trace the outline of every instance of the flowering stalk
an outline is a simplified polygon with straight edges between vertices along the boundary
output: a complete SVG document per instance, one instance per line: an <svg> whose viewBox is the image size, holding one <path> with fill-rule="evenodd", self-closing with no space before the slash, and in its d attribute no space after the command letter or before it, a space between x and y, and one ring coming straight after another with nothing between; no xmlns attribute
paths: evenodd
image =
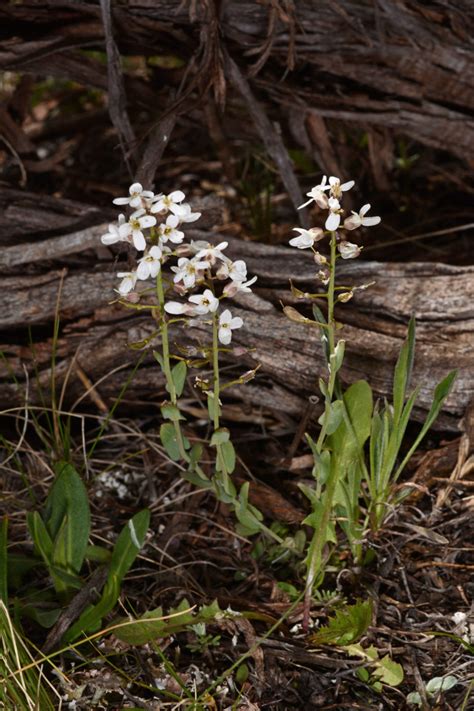
<svg viewBox="0 0 474 711"><path fill-rule="evenodd" d="M161 443L172 461L185 461L188 467L183 476L199 487L214 490L219 500L232 507L240 524L240 532L248 535L263 532L281 544L283 540L264 525L262 514L248 502L248 483L243 484L238 494L231 478L237 460L228 429L220 427L220 391L235 383L246 383L254 377L256 370L250 371L230 383L220 384L219 359L220 344L226 347L231 344L233 331L242 327L244 321L239 317L233 317L229 309L219 312L222 298L230 298L239 292L249 292L257 277L247 279L247 266L243 260L231 261L224 252L228 245L226 241L215 245L204 242L184 243L185 235L181 227L200 218L200 213L193 213L190 205L184 203L185 195L180 189L163 196L144 190L138 182L129 188L129 196L116 198L114 203L134 210L129 216L119 215L118 223L109 225L108 232L100 238L105 245L125 242L144 254L138 260L136 270L117 273L121 280L117 291L123 304L138 311L150 310L158 322L158 331L161 335L161 353L154 353L165 377L169 400L160 407L165 421L160 428ZM169 341L169 314L174 317L171 322L192 323L201 326L212 325L212 349L204 347L202 365L210 364L214 375L211 388L206 378L196 378L196 384L207 394L209 415L214 428L210 445L216 448L216 463L214 476L208 477L199 465L202 447L196 443L192 448L182 433L180 422L183 418L177 404L186 381L188 361L180 356L174 366ZM175 257L178 262L171 267L172 279L169 285L164 283L162 271L165 264ZM138 284L151 278L155 280L155 301L150 303L150 289L141 290ZM168 300L171 289L182 299L178 301ZM143 347L149 345L155 336L157 331L139 345ZM190 294L202 286L204 291Z"/></svg>
<svg viewBox="0 0 474 711"><path fill-rule="evenodd" d="M338 258L349 259L357 257L362 248L348 241L343 235L342 230L354 230L361 226L371 226L380 223L380 217L366 217L371 205L364 205L358 213L354 212L341 223L343 212L340 202L345 192L354 186L353 180L342 184L339 178L333 176L328 179L324 176L320 184L307 193L309 199L301 208L313 202L328 213L325 222L325 230L317 227L310 229L294 228L298 235L290 240L290 245L299 249L312 249L314 260L320 269L316 276L327 288L326 293L307 294L292 286L292 293L298 298L327 299L327 323L320 319L313 321L304 316L292 307L285 307L285 313L291 320L316 326L322 330L322 340L329 371L327 383L322 382L321 389L324 396L324 412L320 420L321 428L316 443L307 435L314 457L313 473L316 479L316 487L314 491L305 486L300 487L312 502L314 512L304 521L312 526L314 531L306 557L306 577L303 622L304 629L308 629L312 593L314 586L322 581L324 570L323 556L325 547L332 538L330 529L336 493L340 479L345 475L331 438L341 423L351 425L345 402L338 391L338 399L334 398L337 381L337 373L342 364L344 353L344 341L336 342L336 325L334 317L335 303L349 301L356 288L365 288L369 285L344 288L336 286L336 262ZM315 248L315 244L324 239L329 232L330 238L330 261Z"/></svg>
<svg viewBox="0 0 474 711"><path fill-rule="evenodd" d="M167 387L172 405L177 406L177 398L176 387L172 376L170 359L168 326L165 311L165 298L163 284L162 270L160 270L156 278L156 291L159 308L159 312L162 352L163 370L166 379ZM179 420L174 418L173 422L176 438L176 440L181 458L189 464L190 459L185 447L184 440Z"/></svg>

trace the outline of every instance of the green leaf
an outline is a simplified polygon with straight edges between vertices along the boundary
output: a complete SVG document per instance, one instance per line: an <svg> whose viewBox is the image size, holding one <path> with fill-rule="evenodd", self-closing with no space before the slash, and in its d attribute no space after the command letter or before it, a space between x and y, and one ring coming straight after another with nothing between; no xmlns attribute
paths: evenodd
<svg viewBox="0 0 474 711"><path fill-rule="evenodd" d="M135 559L144 542L150 519L150 510L144 509L131 518L122 530L115 544L112 554L109 570L109 575L115 575L120 583L128 571Z"/></svg>
<svg viewBox="0 0 474 711"><path fill-rule="evenodd" d="M6 606L8 605L8 585L7 587L8 563L7 547L8 541L8 519L6 515L2 519L0 529L0 601L3 601Z"/></svg>
<svg viewBox="0 0 474 711"><path fill-rule="evenodd" d="M32 619L44 628L49 629L56 623L61 613L61 608L47 609L38 608L33 605L26 605L21 607L21 614L31 619Z"/></svg>
<svg viewBox="0 0 474 711"><path fill-rule="evenodd" d="M31 512L27 514L27 523L29 532L33 540L36 552L41 556L48 567L50 568L53 548L53 542L45 525L42 518L38 512Z"/></svg>
<svg viewBox="0 0 474 711"><path fill-rule="evenodd" d="M179 461L181 458L175 427L172 423L168 422L169 423L163 423L160 428L160 438L163 446L166 452L172 461ZM189 440L183 436L183 442L186 450L190 447Z"/></svg>
<svg viewBox="0 0 474 711"><path fill-rule="evenodd" d="M330 360L331 371L334 371L334 373L337 373L341 367L343 362L345 350L345 340L339 340L335 348L334 353L331 355Z"/></svg>
<svg viewBox="0 0 474 711"><path fill-rule="evenodd" d="M181 413L178 407L171 403L165 403L161 408L161 413L164 419L174 421L178 421L186 419Z"/></svg>
<svg viewBox="0 0 474 711"><path fill-rule="evenodd" d="M225 467L228 474L232 474L235 468L236 462L236 456L234 447L231 441L229 440L220 445L219 446L219 450L224 462Z"/></svg>
<svg viewBox="0 0 474 711"><path fill-rule="evenodd" d="M229 441L230 435L228 428L221 427L213 432L210 442L210 446L217 446Z"/></svg>
<svg viewBox="0 0 474 711"><path fill-rule="evenodd" d="M457 376L456 370L449 373L436 387L434 393L433 401L424 424L415 441L403 460L396 472L393 478L393 482L396 482L407 463L436 419L444 402L448 395Z"/></svg>
<svg viewBox="0 0 474 711"><path fill-rule="evenodd" d="M156 351L153 351L153 355L156 360L160 366L161 369L164 373L164 364L162 354Z"/></svg>
<svg viewBox="0 0 474 711"><path fill-rule="evenodd" d="M78 620L72 625L66 633L63 638L66 643L72 642L82 635L95 632L99 630L101 626L103 617L109 613L114 607L120 594L120 584L116 576L110 576L105 586L100 599L98 603L94 605L89 605L80 616Z"/></svg>
<svg viewBox="0 0 474 711"><path fill-rule="evenodd" d="M54 564L71 573L79 573L83 563L90 533L90 512L87 491L79 475L72 465L61 461L56 468L56 477L47 499L45 510L45 519L46 525L54 541L51 559Z"/></svg>
<svg viewBox="0 0 474 711"><path fill-rule="evenodd" d="M426 690L429 695L434 696L442 692L447 691L452 688L460 682L455 676L449 675L442 677L435 677L429 680L426 686Z"/></svg>
<svg viewBox="0 0 474 711"><path fill-rule="evenodd" d="M101 563L109 563L111 556L111 552L107 549L101 546L92 545L88 545L86 549L85 558L86 560Z"/></svg>
<svg viewBox="0 0 474 711"><path fill-rule="evenodd" d="M113 550L108 574L108 578L99 602L94 605L90 605L81 615L64 636L65 642L71 642L81 635L94 632L100 629L103 617L109 613L115 606L119 597L122 580L130 568L143 545L149 525L150 511L146 509L137 513L124 527L118 537Z"/></svg>
<svg viewBox="0 0 474 711"><path fill-rule="evenodd" d="M262 514L248 502L249 482L245 482L241 487L238 498L234 506L234 510L242 529L246 532L245 535L252 535L259 532L261 529L260 522L263 518Z"/></svg>
<svg viewBox="0 0 474 711"><path fill-rule="evenodd" d="M213 482L202 474L192 470L188 470L188 471L181 474L182 478L191 483L199 488L204 489L213 489Z"/></svg>
<svg viewBox="0 0 474 711"><path fill-rule="evenodd" d="M395 367L393 389L394 419L394 425L397 427L411 378L414 357L415 341L415 320L413 316L409 323L407 339L401 349L400 354Z"/></svg>
<svg viewBox="0 0 474 711"><path fill-rule="evenodd" d="M335 616L329 619L327 625L320 628L310 639L311 643L344 646L352 644L361 638L367 630L371 622L372 616L372 605L370 600L365 601L359 601L353 605L348 605L336 611Z"/></svg>
<svg viewBox="0 0 474 711"><path fill-rule="evenodd" d="M187 370L186 361L180 361L172 368L171 373L176 392L177 397L180 397L183 391L186 380Z"/></svg>
<svg viewBox="0 0 474 711"><path fill-rule="evenodd" d="M249 670L248 666L244 663L242 663L237 669L235 673L235 679L237 683L242 685L242 684L246 682L249 676Z"/></svg>
<svg viewBox="0 0 474 711"><path fill-rule="evenodd" d="M396 687L403 681L404 677L403 667L398 663L392 660L388 654L376 662L376 668L373 672L373 677L379 679L382 683L392 687Z"/></svg>
<svg viewBox="0 0 474 711"><path fill-rule="evenodd" d="M340 424L343 418L344 412L344 403L340 400L334 400L329 407L329 418L328 416L326 431L327 435L331 435L336 431ZM324 413L318 418L318 423L322 426L326 417L326 413Z"/></svg>
<svg viewBox="0 0 474 711"><path fill-rule="evenodd" d="M207 394L207 402L209 417L211 421L214 421L215 415L216 413L220 416L221 412L220 404L215 400L214 394L211 390ZM217 413L216 412L217 409Z"/></svg>
<svg viewBox="0 0 474 711"><path fill-rule="evenodd" d="M143 645L159 638L166 637L167 622L163 618L163 611L161 607L156 608L156 609L146 612L129 626L120 627L114 630L114 636L122 641L132 645ZM127 620L121 618L113 622L119 624Z"/></svg>

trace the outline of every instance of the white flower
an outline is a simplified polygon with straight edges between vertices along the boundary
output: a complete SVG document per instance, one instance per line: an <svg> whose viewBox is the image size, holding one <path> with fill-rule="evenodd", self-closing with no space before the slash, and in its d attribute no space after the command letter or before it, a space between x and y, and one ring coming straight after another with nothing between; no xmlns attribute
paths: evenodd
<svg viewBox="0 0 474 711"><path fill-rule="evenodd" d="M342 259L353 259L358 257L361 253L362 247L350 242L346 241L341 241L337 246Z"/></svg>
<svg viewBox="0 0 474 711"><path fill-rule="evenodd" d="M148 253L139 260L137 271L138 278L141 280L147 280L149 277L156 278L161 268L161 264L162 250L157 246L152 246Z"/></svg>
<svg viewBox="0 0 474 711"><path fill-rule="evenodd" d="M290 245L299 249L311 248L315 242L320 240L324 237L324 233L322 229L318 228L312 228L308 230L300 228L293 228L293 231L296 231L300 233L297 237L292 238L289 242Z"/></svg>
<svg viewBox="0 0 474 711"><path fill-rule="evenodd" d="M178 267L171 267L171 270L175 272L173 280L176 284L181 281L186 289L192 288L195 284L197 279L201 277L203 270L207 269L209 265L207 261L197 261L195 258L191 260L184 257L178 259Z"/></svg>
<svg viewBox="0 0 474 711"><path fill-rule="evenodd" d="M361 226L369 227L370 226L375 226L381 222L381 218L378 216L369 217L365 217L366 213L370 210L371 204L365 204L358 213L352 211L352 215L345 219L344 224L344 228L348 230L353 230L358 228Z"/></svg>
<svg viewBox="0 0 474 711"><path fill-rule="evenodd" d="M222 279L229 278L234 282L242 283L247 279L247 266L244 260L237 260L233 262L229 260L222 263L217 273L217 276Z"/></svg>
<svg viewBox="0 0 474 711"><path fill-rule="evenodd" d="M191 206L188 204L183 204L179 206L180 208L179 217L181 222L186 223L190 223L198 220L202 213L198 212L192 212Z"/></svg>
<svg viewBox="0 0 474 711"><path fill-rule="evenodd" d="M327 177L324 175L320 184L314 187L306 194L310 199L297 208L300 209L305 207L314 201L320 207L324 209L328 207L328 199L324 192L331 187L327 184Z"/></svg>
<svg viewBox="0 0 474 711"><path fill-rule="evenodd" d="M339 226L341 217L341 210L339 201L335 198L329 198L328 205L330 212L325 224L326 229L332 232L336 230Z"/></svg>
<svg viewBox="0 0 474 711"><path fill-rule="evenodd" d="M101 240L103 244L108 245L121 241L127 241L126 238L121 238L119 230L120 226L124 224L126 220L125 216L121 213L118 217L118 224L109 224L109 232L101 236Z"/></svg>
<svg viewBox="0 0 474 711"><path fill-rule="evenodd" d="M184 206L178 204L185 199L185 195L181 190L177 190L167 195L163 196L156 202L152 205L151 210L154 213L166 210L178 215L186 213Z"/></svg>
<svg viewBox="0 0 474 711"><path fill-rule="evenodd" d="M194 313L201 315L208 313L212 313L216 311L219 305L219 301L214 295L210 289L206 289L203 294L195 294L189 297L189 302L195 305L194 308Z"/></svg>
<svg viewBox="0 0 474 711"><path fill-rule="evenodd" d="M142 206L142 199L151 199L154 197L154 193L151 191L145 191L140 183L135 183L130 186L129 191L129 197L120 197L113 200L113 203L117 205L129 205L132 207L138 208Z"/></svg>
<svg viewBox="0 0 474 711"><path fill-rule="evenodd" d="M146 247L146 242L142 230L154 226L156 223L156 218L150 215L146 215L144 209L139 209L131 215L128 222L119 227L120 238L128 241L132 240L136 249L140 251L144 251Z"/></svg>
<svg viewBox="0 0 474 711"><path fill-rule="evenodd" d="M222 254L222 250L228 247L228 242L222 242L217 245L218 246L214 246L208 242L207 246L199 250L196 255L196 259L203 259L207 260L210 264L214 264L217 259L222 261L226 261L228 259Z"/></svg>
<svg viewBox="0 0 474 711"><path fill-rule="evenodd" d="M343 197L343 192L350 190L355 184L354 180L341 184L339 178L332 176L329 178L330 192L331 196L339 200Z"/></svg>
<svg viewBox="0 0 474 711"><path fill-rule="evenodd" d="M257 276L255 276L249 280L245 282L241 282L233 281L227 284L226 285L223 290L223 295L229 297L233 297L237 292L250 293L251 291L250 286L254 284L257 280Z"/></svg>
<svg viewBox="0 0 474 711"><path fill-rule="evenodd" d="M230 310L226 309L219 317L219 324L218 337L221 343L225 345L229 345L232 337L232 331L243 326L243 320L239 317L232 317Z"/></svg>
<svg viewBox="0 0 474 711"><path fill-rule="evenodd" d="M119 293L124 296L134 289L136 282L138 277L136 272L122 272L117 274L117 276L122 279L122 280L118 288Z"/></svg>
<svg viewBox="0 0 474 711"><path fill-rule="evenodd" d="M175 244L179 244L183 241L185 234L181 231L176 229L180 221L180 217L174 214L172 214L167 217L165 224L159 225L158 229L159 235L163 242L167 242L169 240Z"/></svg>
<svg viewBox="0 0 474 711"><path fill-rule="evenodd" d="M173 301L165 303L164 308L166 312L173 315L190 314L195 314L194 308L189 304Z"/></svg>

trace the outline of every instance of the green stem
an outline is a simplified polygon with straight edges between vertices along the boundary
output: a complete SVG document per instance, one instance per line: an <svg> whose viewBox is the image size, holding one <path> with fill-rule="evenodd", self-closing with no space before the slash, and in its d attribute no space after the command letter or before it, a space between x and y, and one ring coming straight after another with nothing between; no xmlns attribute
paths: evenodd
<svg viewBox="0 0 474 711"><path fill-rule="evenodd" d="M169 344L169 336L165 310L165 299L162 274L161 268L156 279L156 291L159 307L159 313L160 319L159 323L162 339L162 348L163 368L171 403L176 406L177 404L177 394L171 371ZM175 420L173 423L175 431L177 443L181 458L189 464L190 459L184 444L184 440L179 421Z"/></svg>
<svg viewBox="0 0 474 711"><path fill-rule="evenodd" d="M327 537L327 531L333 506L333 500L337 482L337 473L331 465L330 473L326 485L323 502L323 512L319 527L315 530L309 547L304 605L303 626L307 631L309 623L309 616L312 592L315 582L319 576L322 568L322 556ZM335 323L334 316L335 294L336 251L336 232L331 232L330 253L330 276L327 295L328 309L328 327L327 331L328 343L328 362L330 363L335 350ZM316 445L317 453L321 453L326 438L330 415L330 409L333 397L336 380L336 374L334 366L330 371L323 422Z"/></svg>
<svg viewBox="0 0 474 711"><path fill-rule="evenodd" d="M213 423L214 431L218 430L220 426L220 385L219 362L219 341L218 337L219 319L217 311L213 313L213 363ZM216 445L216 450L219 469L222 473L223 477L229 476L225 465L225 461L222 455L220 445Z"/></svg>
<svg viewBox="0 0 474 711"><path fill-rule="evenodd" d="M220 413L219 406L220 386L219 363L219 351L218 328L219 325L217 312L213 312L213 393L214 397L213 420L214 431L218 429L220 425Z"/></svg>

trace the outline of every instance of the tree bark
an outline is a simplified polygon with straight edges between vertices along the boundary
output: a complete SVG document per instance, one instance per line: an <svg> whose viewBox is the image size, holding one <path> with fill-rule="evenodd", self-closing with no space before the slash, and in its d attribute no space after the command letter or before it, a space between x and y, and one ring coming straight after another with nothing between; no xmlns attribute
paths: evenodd
<svg viewBox="0 0 474 711"><path fill-rule="evenodd" d="M99 243L107 225L100 225L72 234L6 248L0 254L0 266L10 274L0 278L3 307L0 313L1 347L9 365L0 362L0 406L22 405L26 392L25 369L29 373L28 394L31 403L39 402L39 384L44 393L49 393L53 324L59 294L61 330L57 346L56 382L58 389L68 379L64 402L67 407L87 392L84 382L90 381L109 408L142 353L129 347L149 337L156 325L153 319L111 302L117 282L115 273L124 267L111 262L111 253ZM434 387L451 369L459 368L459 375L438 422L438 428L456 431L464 411L474 393L474 359L472 348L474 325L474 267L458 267L429 263L396 264L358 261L342 263L338 275L338 283L361 284L376 281L369 289L355 292L353 300L339 308L336 317L344 326L339 335L346 340L346 361L341 375L345 385L363 377L369 381L377 397L390 397L393 368L412 314L417 318L417 341L413 383L421 386L415 417L421 418L429 408ZM251 409L240 408L240 418L255 417L255 406L263 407L280 417L299 417L309 396L317 392L318 377L325 374L318 329L290 321L282 314L281 303L298 305L299 310L308 309L290 293L289 278L299 289L315 292L315 266L310 254L292 249L249 242L197 230L186 230L189 238L229 241L228 256L246 260L250 274L259 276L254 293L236 296L231 310L244 319L244 327L235 333L232 350L222 356L233 374L261 365L255 380L247 385L229 388L227 395ZM155 337L144 351L144 360L128 386L126 401L157 401L164 397L163 383L150 349L158 344ZM194 348L194 353L211 338L206 326L194 326L183 331L173 327L172 335L174 347ZM65 255L90 254L93 249L100 258L92 269L74 266L61 270ZM36 338L35 356L25 344L25 327L31 327ZM198 394L188 387L187 406L196 412L200 407ZM35 273L25 277L25 269Z"/></svg>

